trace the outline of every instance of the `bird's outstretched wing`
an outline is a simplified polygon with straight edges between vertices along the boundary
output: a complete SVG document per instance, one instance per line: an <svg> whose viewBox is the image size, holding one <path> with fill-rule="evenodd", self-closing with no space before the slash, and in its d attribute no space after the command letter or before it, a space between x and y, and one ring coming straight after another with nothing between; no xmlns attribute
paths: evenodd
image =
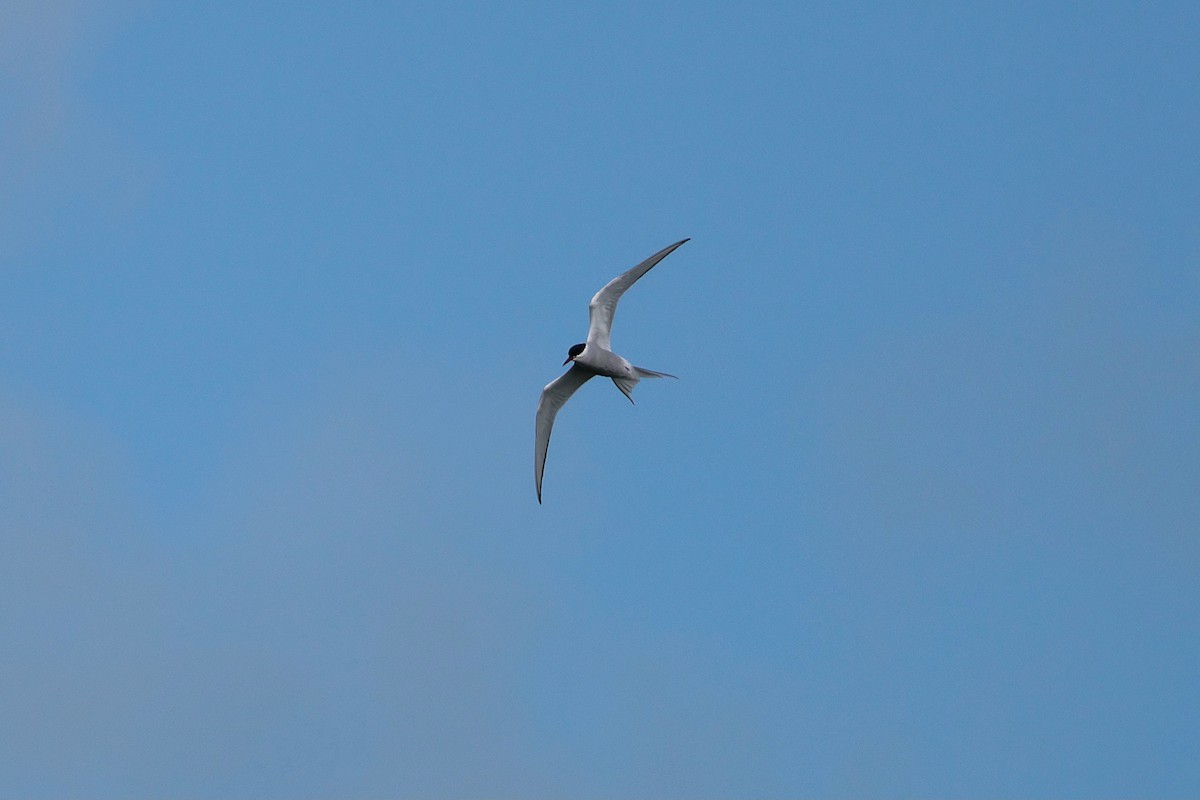
<svg viewBox="0 0 1200 800"><path fill-rule="evenodd" d="M559 410L579 387L592 377L593 373L574 364L571 369L544 387L537 410L535 438L535 480L538 502L541 503L541 491L543 474L551 432L555 418Z"/></svg>
<svg viewBox="0 0 1200 800"><path fill-rule="evenodd" d="M594 295L590 303L590 322L587 343L597 345L607 350L610 348L611 327L618 302L625 291L659 262L689 239L684 239L661 250L626 272L612 280Z"/></svg>

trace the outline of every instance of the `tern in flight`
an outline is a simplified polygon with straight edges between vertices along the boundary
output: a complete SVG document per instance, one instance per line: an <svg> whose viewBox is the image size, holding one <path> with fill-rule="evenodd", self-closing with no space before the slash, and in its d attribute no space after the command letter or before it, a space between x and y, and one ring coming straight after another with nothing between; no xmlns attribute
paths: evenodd
<svg viewBox="0 0 1200 800"><path fill-rule="evenodd" d="M573 363L568 371L544 387L537 410L535 444L535 481L538 500L541 504L542 480L552 427L557 413L577 389L594 376L609 377L632 403L632 391L641 378L677 377L638 367L610 350L611 327L618 302L625 291L657 264L689 239L684 239L657 252L636 266L612 280L593 296L589 305L590 320L587 341L570 346L565 364Z"/></svg>

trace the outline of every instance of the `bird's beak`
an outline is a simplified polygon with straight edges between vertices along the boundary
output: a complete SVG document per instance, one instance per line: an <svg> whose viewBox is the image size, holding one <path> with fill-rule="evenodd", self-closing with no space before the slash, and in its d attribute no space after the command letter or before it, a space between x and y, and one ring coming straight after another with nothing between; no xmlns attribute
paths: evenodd
<svg viewBox="0 0 1200 800"><path fill-rule="evenodd" d="M568 357L563 363L564 366L568 363L574 360L574 356L568 356Z"/></svg>

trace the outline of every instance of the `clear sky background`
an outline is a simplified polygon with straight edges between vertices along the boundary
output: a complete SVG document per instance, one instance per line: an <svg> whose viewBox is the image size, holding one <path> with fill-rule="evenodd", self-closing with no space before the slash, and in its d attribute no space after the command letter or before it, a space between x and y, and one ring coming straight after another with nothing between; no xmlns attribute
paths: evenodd
<svg viewBox="0 0 1200 800"><path fill-rule="evenodd" d="M1054 4L544 3L117 3L17 0L0 9L0 797L1196 797L1200 790L1200 10L1195 2ZM587 384L559 416L540 507L532 486L533 424L538 394L586 331L588 298L608 280L666 244L694 237L625 295L614 331L617 352L682 379L642 383L635 408L607 381Z"/></svg>

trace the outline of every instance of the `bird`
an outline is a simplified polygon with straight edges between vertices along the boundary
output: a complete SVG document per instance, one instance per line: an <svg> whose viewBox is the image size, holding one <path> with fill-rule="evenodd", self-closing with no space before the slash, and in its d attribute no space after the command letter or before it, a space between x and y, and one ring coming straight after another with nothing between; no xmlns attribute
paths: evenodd
<svg viewBox="0 0 1200 800"><path fill-rule="evenodd" d="M551 432L557 413L572 395L593 376L609 377L621 392L633 403L632 390L642 378L676 378L676 376L635 366L629 360L611 351L610 344L612 323L619 300L632 285L676 249L688 241L690 237L669 245L610 281L593 296L589 305L589 329L586 341L570 347L564 365L570 363L572 368L543 388L537 410L535 430L535 483L538 502L542 504L542 481Z"/></svg>

